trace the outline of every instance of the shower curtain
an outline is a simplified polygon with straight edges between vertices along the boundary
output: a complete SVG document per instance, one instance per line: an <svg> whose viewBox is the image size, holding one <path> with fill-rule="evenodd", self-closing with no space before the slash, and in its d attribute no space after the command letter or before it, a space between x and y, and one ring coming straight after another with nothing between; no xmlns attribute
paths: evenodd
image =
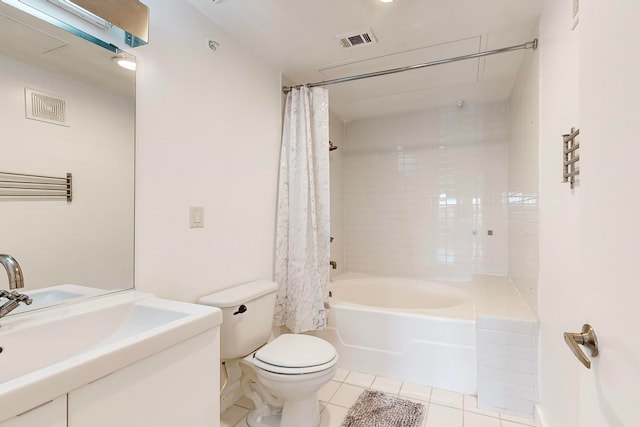
<svg viewBox="0 0 640 427"><path fill-rule="evenodd" d="M279 286L276 303L274 321L275 326L285 326L295 333L311 330L324 329L326 325L326 314L325 303L328 299L329 265L329 161L328 116L328 94L326 89L301 87L292 89L287 96L283 129L279 177L276 238L275 280Z"/></svg>

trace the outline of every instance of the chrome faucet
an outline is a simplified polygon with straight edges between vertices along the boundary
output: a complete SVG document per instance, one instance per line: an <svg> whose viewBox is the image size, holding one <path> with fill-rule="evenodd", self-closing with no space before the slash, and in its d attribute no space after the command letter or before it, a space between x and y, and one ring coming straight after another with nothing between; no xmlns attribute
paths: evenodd
<svg viewBox="0 0 640 427"><path fill-rule="evenodd" d="M15 258L9 255L4 254L0 254L0 262L5 268L7 272L9 281L9 289L15 289L24 287L24 281L22 271L20 266Z"/></svg>
<svg viewBox="0 0 640 427"><path fill-rule="evenodd" d="M0 254L0 262L5 268L7 272L9 281L9 286L11 290L24 287L24 281L22 271L17 261L12 256L4 254ZM9 300L0 306L0 318L5 316L15 309L22 303L29 305L33 302L28 295L21 294L16 291L11 292L4 290L0 290L0 298L5 298Z"/></svg>

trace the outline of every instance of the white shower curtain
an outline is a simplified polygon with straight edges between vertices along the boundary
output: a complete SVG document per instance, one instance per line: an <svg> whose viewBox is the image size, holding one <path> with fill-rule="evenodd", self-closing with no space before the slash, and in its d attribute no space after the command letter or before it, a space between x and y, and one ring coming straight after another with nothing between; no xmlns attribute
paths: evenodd
<svg viewBox="0 0 640 427"><path fill-rule="evenodd" d="M301 87L292 89L287 96L284 121L279 176L276 243L275 280L279 285L274 320L276 326L285 326L295 333L326 328L326 314L325 303L328 299L329 265L329 180L328 94L326 89Z"/></svg>

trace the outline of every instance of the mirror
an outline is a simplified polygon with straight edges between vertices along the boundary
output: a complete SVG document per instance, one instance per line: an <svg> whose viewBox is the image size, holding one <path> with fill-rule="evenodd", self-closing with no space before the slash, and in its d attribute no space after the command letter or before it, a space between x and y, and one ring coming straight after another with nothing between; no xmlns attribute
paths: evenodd
<svg viewBox="0 0 640 427"><path fill-rule="evenodd" d="M114 53L0 2L0 119L1 139L0 172L64 177L69 172L73 177L73 198L71 202L59 198L16 195L16 190L0 189L0 253L12 254L22 267L26 291L52 286L69 284L100 288L106 292L132 288L134 284L134 192L135 72L120 67L112 60ZM0 288L8 289L5 272L0 269Z"/></svg>

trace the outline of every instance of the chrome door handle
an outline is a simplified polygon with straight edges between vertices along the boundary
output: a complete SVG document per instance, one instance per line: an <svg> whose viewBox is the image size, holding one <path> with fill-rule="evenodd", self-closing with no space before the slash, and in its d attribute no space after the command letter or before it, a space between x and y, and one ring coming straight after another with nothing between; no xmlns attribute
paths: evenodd
<svg viewBox="0 0 640 427"><path fill-rule="evenodd" d="M594 329L588 324L584 324L581 333L576 333L564 332L564 339L567 344L573 353L588 370L591 366L591 360L587 357L579 346L582 345L591 350L591 356L594 357L598 355L598 344L596 335Z"/></svg>

